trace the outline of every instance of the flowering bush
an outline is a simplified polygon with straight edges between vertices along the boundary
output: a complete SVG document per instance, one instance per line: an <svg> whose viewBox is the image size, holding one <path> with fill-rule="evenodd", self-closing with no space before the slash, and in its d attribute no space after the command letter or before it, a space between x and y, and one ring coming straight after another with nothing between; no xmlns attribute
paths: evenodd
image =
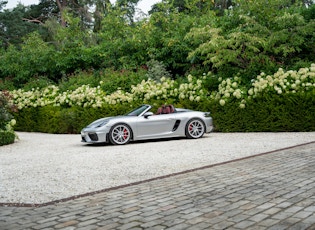
<svg viewBox="0 0 315 230"><path fill-rule="evenodd" d="M312 64L310 68L302 68L298 71L291 70L286 72L280 68L274 75L267 75L262 73L252 80L251 88L247 88L241 81L241 77L237 76L225 79L219 79L220 83L217 91L212 92L209 97L204 85L205 76L198 78L188 75L186 83L179 83L179 82L168 78L162 77L159 82L149 79L131 87L131 91L127 92L120 89L108 95L102 88L102 80L97 87L91 87L88 85L81 86L74 90L69 90L65 92L60 92L58 86L51 85L43 89L33 89L30 91L25 91L21 89L12 91L13 99L12 103L16 105L19 110L29 107L41 107L49 105L68 107L75 106L99 108L107 104L111 105L141 101L146 104L151 101L176 102L183 100L188 100L194 102L199 102L206 99L211 100L218 101L222 107L227 103L235 102L239 103L239 108L245 108L247 101L255 97L265 94L284 94L311 91L315 88L315 64Z"/></svg>
<svg viewBox="0 0 315 230"><path fill-rule="evenodd" d="M301 92L312 91L315 87L315 64L312 64L310 68L302 68L298 71L293 71L291 70L286 72L281 68L273 75L266 75L262 73L253 81L252 86L248 91L249 98L254 97L260 94L265 93L269 93L284 94Z"/></svg>
<svg viewBox="0 0 315 230"><path fill-rule="evenodd" d="M30 91L25 91L21 89L12 91L13 99L12 103L16 105L19 110L30 107L43 107L49 105L68 107L74 106L100 108L107 104L112 105L124 103L128 103L141 101L146 103L152 100L158 100L166 102L169 101L177 101L187 99L191 101L199 102L202 99L206 98L207 93L203 85L203 79L196 78L190 75L188 75L186 83L178 83L177 81L166 78L161 78L159 83L153 80L144 80L140 83L131 87L131 92L127 92L120 89L109 95L106 94L102 89L102 80L97 87L91 87L88 85L84 85L72 91L61 92L57 86L52 85L42 89L37 88Z"/></svg>
<svg viewBox="0 0 315 230"><path fill-rule="evenodd" d="M298 71L291 70L286 72L280 68L275 74L271 75L267 75L264 73L262 73L252 80L251 87L248 89L244 86L241 85L241 78L237 76L233 78L230 78L222 80L218 88L218 91L211 94L211 98L219 101L220 105L224 106L227 102L236 101L238 102L240 108L246 108L246 102L251 99L266 94L274 94L278 95L283 94L293 94L299 92L306 92L311 91L315 89L315 64L312 64L310 68L302 68Z"/></svg>
<svg viewBox="0 0 315 230"><path fill-rule="evenodd" d="M10 123L9 123L12 118L12 115L8 111L12 109L12 105L9 102L10 96L9 92L5 91L1 92L0 93L0 130L7 130L7 128Z"/></svg>
<svg viewBox="0 0 315 230"><path fill-rule="evenodd" d="M24 108L31 107L41 107L49 105L54 103L55 98L59 95L59 89L57 86L51 85L47 87L42 89L36 88L37 89L32 88L32 90L28 91L23 90L23 89L14 90L10 93L13 95L12 102L20 110Z"/></svg>
<svg viewBox="0 0 315 230"><path fill-rule="evenodd" d="M211 111L215 124L216 130L222 131L315 131L314 111L315 75L315 63L308 68L303 68L298 71L285 71L281 68L273 75L260 74L247 85L243 83L241 76L225 79L219 79L218 89L210 93L207 89L215 87L206 85L214 76L210 73L199 78L188 75L184 81L173 80L169 78L162 77L159 82L152 80L143 80L139 84L131 86L128 90L118 89L112 93L108 94L104 91L104 82L100 81L97 86L83 85L73 90L61 91L58 86L51 85L42 89L37 88L27 91L21 89L12 91L11 103L16 105L20 112L15 114L18 130L60 133L75 133L92 121L103 116L111 116L125 113L132 107L143 103L147 103L157 107L162 103L171 103L176 106L206 111Z"/></svg>
<svg viewBox="0 0 315 230"><path fill-rule="evenodd" d="M12 105L8 102L10 95L8 92L4 91L5 92L0 92L0 146L3 145L13 143L15 138L15 134L13 128L13 127L16 123L15 119L11 119L13 118L11 114L8 111L12 109Z"/></svg>
<svg viewBox="0 0 315 230"><path fill-rule="evenodd" d="M221 82L218 87L218 91L211 94L210 98L219 101L220 105L223 106L229 101L240 101L240 106L241 108L245 108L245 103L246 103L245 99L247 95L246 92L246 87L242 86L241 83L241 78L237 76L233 78L224 79L226 80L219 79Z"/></svg>

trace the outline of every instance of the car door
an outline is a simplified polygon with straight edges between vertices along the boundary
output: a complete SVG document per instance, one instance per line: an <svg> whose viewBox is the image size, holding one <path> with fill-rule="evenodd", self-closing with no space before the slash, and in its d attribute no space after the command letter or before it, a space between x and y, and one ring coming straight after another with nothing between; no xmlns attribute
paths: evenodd
<svg viewBox="0 0 315 230"><path fill-rule="evenodd" d="M133 138L138 140L143 139L147 139L163 137L167 137L171 136L173 132L172 130L174 126L175 122L175 115L173 114L162 114L158 115L154 115L144 118L146 117L140 117L137 123L137 135Z"/></svg>

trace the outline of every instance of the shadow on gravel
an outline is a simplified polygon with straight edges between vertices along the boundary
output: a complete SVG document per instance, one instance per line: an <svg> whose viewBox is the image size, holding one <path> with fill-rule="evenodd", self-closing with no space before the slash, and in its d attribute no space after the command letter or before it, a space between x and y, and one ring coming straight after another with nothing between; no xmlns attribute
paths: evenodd
<svg viewBox="0 0 315 230"><path fill-rule="evenodd" d="M194 139L188 139L184 137L180 137L176 138L168 138L156 139L146 140L136 141L132 141L125 145L133 145L140 144L151 143L166 142L180 140L194 141ZM86 143L82 142L83 146L86 147L96 147L113 146L121 146L119 145L114 145L110 143L96 143L92 144L90 143ZM202 138L207 138L207 136L206 136Z"/></svg>

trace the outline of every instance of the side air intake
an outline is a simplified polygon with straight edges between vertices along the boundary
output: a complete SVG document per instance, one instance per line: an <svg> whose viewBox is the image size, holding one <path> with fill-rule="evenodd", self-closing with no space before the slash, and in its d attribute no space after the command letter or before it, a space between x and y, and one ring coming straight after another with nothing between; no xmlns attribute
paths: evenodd
<svg viewBox="0 0 315 230"><path fill-rule="evenodd" d="M172 130L173 132L177 130L179 126L181 121L180 120L176 120L176 121Z"/></svg>

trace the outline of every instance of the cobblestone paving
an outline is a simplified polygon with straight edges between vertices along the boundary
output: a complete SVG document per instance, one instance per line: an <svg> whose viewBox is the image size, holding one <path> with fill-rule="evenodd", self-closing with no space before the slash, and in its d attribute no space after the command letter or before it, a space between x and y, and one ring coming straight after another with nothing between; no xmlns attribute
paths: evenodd
<svg viewBox="0 0 315 230"><path fill-rule="evenodd" d="M315 229L315 142L308 144L257 156L201 169L152 181L115 189L100 193L64 202L37 207L0 207L0 230L37 229L132 229L228 229L273 229L277 230L286 229Z"/></svg>

